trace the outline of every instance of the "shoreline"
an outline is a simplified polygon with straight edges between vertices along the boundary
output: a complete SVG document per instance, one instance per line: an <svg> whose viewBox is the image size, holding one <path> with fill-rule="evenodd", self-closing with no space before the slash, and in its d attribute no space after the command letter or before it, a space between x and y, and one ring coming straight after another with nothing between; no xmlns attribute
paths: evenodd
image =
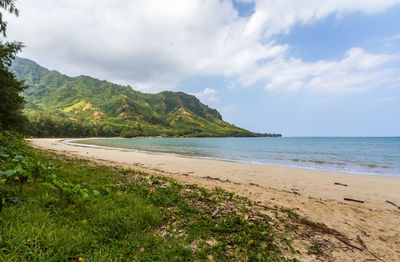
<svg viewBox="0 0 400 262"><path fill-rule="evenodd" d="M299 193L306 196L327 200L335 200L341 202L346 198L355 199L364 201L364 205L376 209L388 208L386 200L400 205L400 178L368 175L292 167L288 167L277 164L269 164L247 163L234 161L193 157L167 153L159 153L82 144L66 143L64 141L77 140L62 138L41 138L31 140L32 144L41 148L53 150L103 161L108 161L140 167L148 171L152 171L203 178L210 178L237 183Z"/></svg>
<svg viewBox="0 0 400 262"><path fill-rule="evenodd" d="M123 137L114 137L110 138L94 137L95 138L90 138L62 139L61 141L62 143L74 146L98 148L103 149L125 151L155 155L168 155L185 158L200 159L231 162L234 163L251 164L269 166L280 166L286 168L291 168L303 170L311 170L332 173L339 173L352 175L367 176L382 177L395 178L400 179L400 174L384 173L366 173L349 171L341 170L333 170L320 168L299 166L295 165L276 163L249 162L231 159L227 159L214 157L205 157L193 155L193 156L176 153L168 152L163 152L137 149L129 148L111 147L91 144L74 143L74 141L86 140L107 139L119 139ZM158 138L157 136L153 138Z"/></svg>
<svg viewBox="0 0 400 262"><path fill-rule="evenodd" d="M149 173L170 177L183 184L192 184L211 189L218 187L241 196L245 196L261 205L293 208L298 213L314 221L322 223L342 233L354 243L358 243L356 239L361 238L370 251L385 261L400 261L400 210L386 201L400 205L400 178L394 178L357 175L290 168L279 166L270 166L238 163L223 161L189 158L167 155L160 155L137 152L75 146L62 143L62 139L31 139L30 143L34 147L65 155L91 160L104 165L136 169ZM339 261L363 261L367 258L373 259L370 254L351 249L346 252L349 257L341 257ZM363 203L345 201L344 198L366 201Z"/></svg>

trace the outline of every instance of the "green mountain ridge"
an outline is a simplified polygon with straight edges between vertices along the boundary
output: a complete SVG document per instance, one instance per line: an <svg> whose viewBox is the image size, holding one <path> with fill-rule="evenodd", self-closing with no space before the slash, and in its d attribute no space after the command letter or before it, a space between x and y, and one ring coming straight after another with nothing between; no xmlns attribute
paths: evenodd
<svg viewBox="0 0 400 262"><path fill-rule="evenodd" d="M28 87L23 94L26 100L26 111L31 124L30 130L36 129L36 133L32 131L33 135L40 136L64 136L66 129L76 129L75 133L70 134L77 136L94 136L98 135L131 137L136 136L204 136L210 137L217 136L266 136L262 134L257 134L235 126L224 121L218 111L203 104L194 96L181 92L166 91L156 94L143 93L135 90L128 86L124 86L86 76L69 77L54 70L49 70L28 59L17 57L10 68L16 75L19 80L24 80ZM83 124L86 129L96 129L96 132L78 132ZM63 129L58 133L50 129L56 129L57 123L62 123ZM44 126L44 122L46 122L49 127ZM47 129L43 135L42 129Z"/></svg>

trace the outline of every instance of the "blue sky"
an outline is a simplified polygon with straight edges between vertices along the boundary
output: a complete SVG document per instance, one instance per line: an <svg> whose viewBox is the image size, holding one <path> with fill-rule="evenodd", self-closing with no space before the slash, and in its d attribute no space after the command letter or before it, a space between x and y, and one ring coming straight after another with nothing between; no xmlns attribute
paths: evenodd
<svg viewBox="0 0 400 262"><path fill-rule="evenodd" d="M240 89L224 90L223 101L208 101L211 106L225 105L219 108L227 120L260 132L267 130L274 132L282 132L289 136L400 136L400 123L397 119L400 114L400 86L398 81L397 88L389 89L384 88L360 93L341 95L283 94L271 94L264 91L262 85L255 85L246 90ZM280 44L290 44L290 54L305 61L332 60L340 60L346 53L348 49L356 46L372 52L380 52L395 53L400 51L400 36L397 40L392 38L400 34L400 4L386 11L375 14L367 14L360 12L345 15L339 18L334 13L319 21L305 25L297 24L291 28L290 33L277 35L276 39ZM224 88L227 84L223 77L218 79L214 78L193 79L181 86L182 90L189 92L193 89L200 89L204 86L210 86ZM236 6L241 14L247 16L254 12L254 4L245 3ZM394 44L391 50L386 50L385 44L390 42Z"/></svg>
<svg viewBox="0 0 400 262"><path fill-rule="evenodd" d="M400 136L400 48L400 0L356 0L298 1L282 0L278 2L270 0L200 1L195 0L179 1L123 1L116 5L104 0L73 1L67 4L44 0L40 8L31 0L18 3L22 15L18 18L9 17L9 38L23 41L26 46L21 56L33 59L44 66L71 75L84 74L131 86L144 92L158 92L164 90L182 91L196 95L201 101L219 110L225 120L253 131L282 133L287 136Z"/></svg>

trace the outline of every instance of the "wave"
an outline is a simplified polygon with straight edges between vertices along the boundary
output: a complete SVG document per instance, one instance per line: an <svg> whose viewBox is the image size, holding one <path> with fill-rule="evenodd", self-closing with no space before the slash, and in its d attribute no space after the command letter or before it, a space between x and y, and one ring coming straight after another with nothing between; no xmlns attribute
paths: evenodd
<svg viewBox="0 0 400 262"><path fill-rule="evenodd" d="M355 155L334 151L319 150L319 151L309 150L314 148L309 147L307 152L300 151L293 147L293 151L288 148L272 148L264 147L257 151L243 143L228 143L231 147L219 144L217 140L213 140L211 144L204 146L201 144L195 144L200 140L193 141L186 139L178 139L170 140L164 139L148 141L144 139L136 140L134 145L131 140L111 141L88 141L88 139L73 139L69 140L65 140L64 143L73 145L125 151L140 152L153 154L170 155L180 156L193 158L217 160L252 164L271 165L280 165L288 167L297 168L356 174L399 177L400 169L395 165L391 165L393 160L379 163L369 162L365 160L373 160L369 154L367 159L361 159L360 154ZM296 154L303 157L290 157ZM242 150L238 151L238 144ZM338 159L338 161L328 160L330 159ZM306 159L308 156L315 159ZM208 143L206 139L201 142ZM317 159L322 156L325 159ZM184 141L185 144L180 144Z"/></svg>
<svg viewBox="0 0 400 262"><path fill-rule="evenodd" d="M299 159L295 158L290 160L294 162L311 163L320 165L324 165L343 166L360 166L367 167L373 169L379 168L388 169L393 167L391 167L386 165L372 164L368 164L360 163L356 164L352 163L336 162L327 161L323 160L311 160Z"/></svg>

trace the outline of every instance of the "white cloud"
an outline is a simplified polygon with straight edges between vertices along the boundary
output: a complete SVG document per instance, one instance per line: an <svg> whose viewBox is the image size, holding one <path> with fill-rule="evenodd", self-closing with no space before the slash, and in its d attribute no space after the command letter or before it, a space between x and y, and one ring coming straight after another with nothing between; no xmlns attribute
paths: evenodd
<svg viewBox="0 0 400 262"><path fill-rule="evenodd" d="M201 100L205 102L215 102L219 101L219 99L216 94L217 94L218 91L214 89L209 88L205 88L205 89L199 92L192 94L194 95Z"/></svg>
<svg viewBox="0 0 400 262"><path fill-rule="evenodd" d="M22 12L19 18L7 17L9 24L8 32L9 38L23 41L26 45L23 56L33 59L44 65L72 75L85 74L123 84L129 84L138 90L154 92L174 88L185 78L199 76L219 75L237 78L242 85L249 85L259 81L265 81L267 90L299 90L303 89L332 92L333 89L342 91L363 89L366 84L377 85L379 81L386 83L391 81L394 70L386 65L393 58L382 54L371 54L353 47L341 61L320 61L308 63L299 58L288 57L289 46L275 43L274 38L275 34L289 32L292 25L311 23L332 14L340 15L357 11L368 13L380 12L399 2L400 0L328 0L324 1L310 0L299 1L283 0L276 1L268 0L255 0L255 12L249 17L240 17L229 0L185 0L157 1L123 0L119 1L99 0L71 0L67 1L41 0L40 5L34 0L25 0L16 3ZM213 98L212 89L199 94Z"/></svg>
<svg viewBox="0 0 400 262"><path fill-rule="evenodd" d="M399 56L391 55L366 53L363 49L357 48L352 48L347 53L343 59L339 61L329 61L307 62L298 59L279 57L259 68L260 69L252 74L243 76L240 80L245 84L250 84L261 79L267 82L265 88L270 91L293 91L304 90L323 93L344 93L357 92L366 90L384 85L389 85L397 81L396 77L399 71L387 65L389 61L399 60Z"/></svg>
<svg viewBox="0 0 400 262"><path fill-rule="evenodd" d="M298 23L305 24L316 21L334 13L339 17L344 14L358 11L370 14L380 12L400 2L399 0L326 0L322 1L318 0L304 0L300 1L286 0L255 0L255 12L248 24L246 30L247 34L262 34L263 32L267 35L271 35L283 32L287 33L293 25Z"/></svg>

